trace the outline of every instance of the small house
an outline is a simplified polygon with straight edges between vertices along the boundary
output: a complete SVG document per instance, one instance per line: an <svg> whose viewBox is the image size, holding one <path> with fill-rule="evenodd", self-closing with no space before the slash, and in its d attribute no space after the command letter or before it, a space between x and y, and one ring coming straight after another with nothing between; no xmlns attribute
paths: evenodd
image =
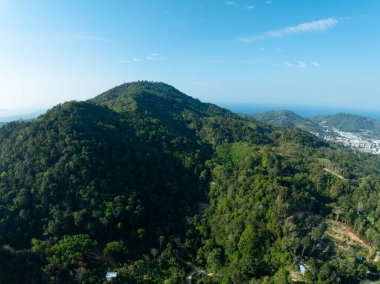
<svg viewBox="0 0 380 284"><path fill-rule="evenodd" d="M301 274L304 275L306 271L306 267L302 264L300 266L299 264L299 269Z"/></svg>
<svg viewBox="0 0 380 284"><path fill-rule="evenodd" d="M117 277L117 272L107 272L106 275L106 279L107 281L111 281L112 279Z"/></svg>

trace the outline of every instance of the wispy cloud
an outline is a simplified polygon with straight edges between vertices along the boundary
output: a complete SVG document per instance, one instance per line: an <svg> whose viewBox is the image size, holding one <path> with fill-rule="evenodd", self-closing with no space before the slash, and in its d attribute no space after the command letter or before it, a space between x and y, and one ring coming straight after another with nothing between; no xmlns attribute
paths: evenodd
<svg viewBox="0 0 380 284"><path fill-rule="evenodd" d="M143 57L144 58L135 57L130 59L126 59L120 60L120 63L124 64L129 63L137 63L151 61L159 61L164 60L164 57L161 56L157 53L149 53L149 54Z"/></svg>
<svg viewBox="0 0 380 284"><path fill-rule="evenodd" d="M297 64L299 68L307 68L308 67L306 63L302 61L297 61Z"/></svg>
<svg viewBox="0 0 380 284"><path fill-rule="evenodd" d="M144 58L147 60L152 61L163 60L163 56L162 58L159 54L155 53L150 53L149 55Z"/></svg>
<svg viewBox="0 0 380 284"><path fill-rule="evenodd" d="M269 31L261 34L247 37L244 37L240 39L243 42L252 42L269 39L274 38L280 38L284 37L303 33L322 32L329 30L333 28L338 24L338 20L334 18L327 18L319 20L308 22L293 26L289 26L278 30Z"/></svg>
<svg viewBox="0 0 380 284"><path fill-rule="evenodd" d="M285 61L284 64L288 67L295 67L295 65L287 61Z"/></svg>
<svg viewBox="0 0 380 284"><path fill-rule="evenodd" d="M225 1L225 4L229 6L233 6L238 4L234 1Z"/></svg>
<svg viewBox="0 0 380 284"><path fill-rule="evenodd" d="M314 61L313 61L309 64L313 65L313 66L318 68L319 66L320 68L320 64L318 62Z"/></svg>
<svg viewBox="0 0 380 284"><path fill-rule="evenodd" d="M256 7L252 5L248 6L245 8L248 10L252 10Z"/></svg>
<svg viewBox="0 0 380 284"><path fill-rule="evenodd" d="M267 4L272 4L272 0L267 0L266 3Z"/></svg>
<svg viewBox="0 0 380 284"><path fill-rule="evenodd" d="M302 69L305 69L309 67L310 66L312 66L319 69L320 65L319 63L315 61L310 61L312 62L308 63L304 61L296 61L295 63L287 61L282 62L288 67L294 68L295 67Z"/></svg>
<svg viewBox="0 0 380 284"><path fill-rule="evenodd" d="M137 63L142 61L141 59L137 58L131 58L133 59L124 60L120 60L120 63L124 64L129 63Z"/></svg>
<svg viewBox="0 0 380 284"><path fill-rule="evenodd" d="M297 61L296 63L292 63L288 61L284 61L284 64L288 67L292 67L290 68L297 67L303 69L307 68L308 67L306 63L302 61Z"/></svg>

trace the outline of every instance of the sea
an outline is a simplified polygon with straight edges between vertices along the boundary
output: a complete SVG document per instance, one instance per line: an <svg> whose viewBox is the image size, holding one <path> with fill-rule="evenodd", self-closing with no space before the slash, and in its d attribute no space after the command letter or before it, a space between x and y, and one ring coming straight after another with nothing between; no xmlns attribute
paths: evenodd
<svg viewBox="0 0 380 284"><path fill-rule="evenodd" d="M260 113L268 111L288 110L292 111L300 116L305 117L317 116L322 115L333 115L339 113L345 113L363 116L376 120L380 122L380 111L374 110L359 109L340 107L326 107L306 106L284 105L258 105L226 104L218 104L221 106L231 111L236 113L251 114Z"/></svg>
<svg viewBox="0 0 380 284"><path fill-rule="evenodd" d="M0 122L8 122L18 120L28 120L36 118L47 111L47 109L42 109L34 110L36 109L30 110L4 110L0 109Z"/></svg>

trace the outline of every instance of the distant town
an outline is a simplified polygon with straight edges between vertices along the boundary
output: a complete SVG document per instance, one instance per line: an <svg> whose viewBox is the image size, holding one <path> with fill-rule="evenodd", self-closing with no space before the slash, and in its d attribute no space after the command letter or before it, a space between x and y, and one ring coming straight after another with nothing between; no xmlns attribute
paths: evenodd
<svg viewBox="0 0 380 284"><path fill-rule="evenodd" d="M360 151L375 154L380 154L380 139L366 137L367 132L347 132L334 128L330 129L325 129L324 136L322 136L326 141L340 143L352 149L356 149ZM322 135L317 135L320 136Z"/></svg>

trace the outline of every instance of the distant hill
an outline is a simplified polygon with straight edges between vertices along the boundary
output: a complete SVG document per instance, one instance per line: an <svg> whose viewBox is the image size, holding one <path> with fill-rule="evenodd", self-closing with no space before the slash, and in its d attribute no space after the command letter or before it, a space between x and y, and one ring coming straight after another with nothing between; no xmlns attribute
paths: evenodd
<svg viewBox="0 0 380 284"><path fill-rule="evenodd" d="M280 111L270 111L262 113L254 114L247 117L252 117L258 120L275 126L286 127L295 127L311 132L320 132L320 128L318 124L306 118L304 118L289 110L282 110Z"/></svg>
<svg viewBox="0 0 380 284"><path fill-rule="evenodd" d="M284 127L295 127L312 133L330 142L337 142L353 149L380 155L380 122L363 116L343 113L332 115L317 116L305 118L300 116L289 110L282 110L280 111L271 111L249 115L242 114L242 116L251 119L255 119L275 126Z"/></svg>
<svg viewBox="0 0 380 284"><path fill-rule="evenodd" d="M380 122L363 116L356 115L344 113L338 113L338 114L326 116L318 116L310 117L309 119L314 122L319 124L321 126L326 126L336 128L342 131L353 132L367 131L371 133L376 135L380 135Z"/></svg>
<svg viewBox="0 0 380 284"><path fill-rule="evenodd" d="M0 121L5 122L7 122L19 120L29 120L37 118L37 117L45 112L46 111L40 111L36 112L26 113L14 115L1 116L0 119Z"/></svg>

